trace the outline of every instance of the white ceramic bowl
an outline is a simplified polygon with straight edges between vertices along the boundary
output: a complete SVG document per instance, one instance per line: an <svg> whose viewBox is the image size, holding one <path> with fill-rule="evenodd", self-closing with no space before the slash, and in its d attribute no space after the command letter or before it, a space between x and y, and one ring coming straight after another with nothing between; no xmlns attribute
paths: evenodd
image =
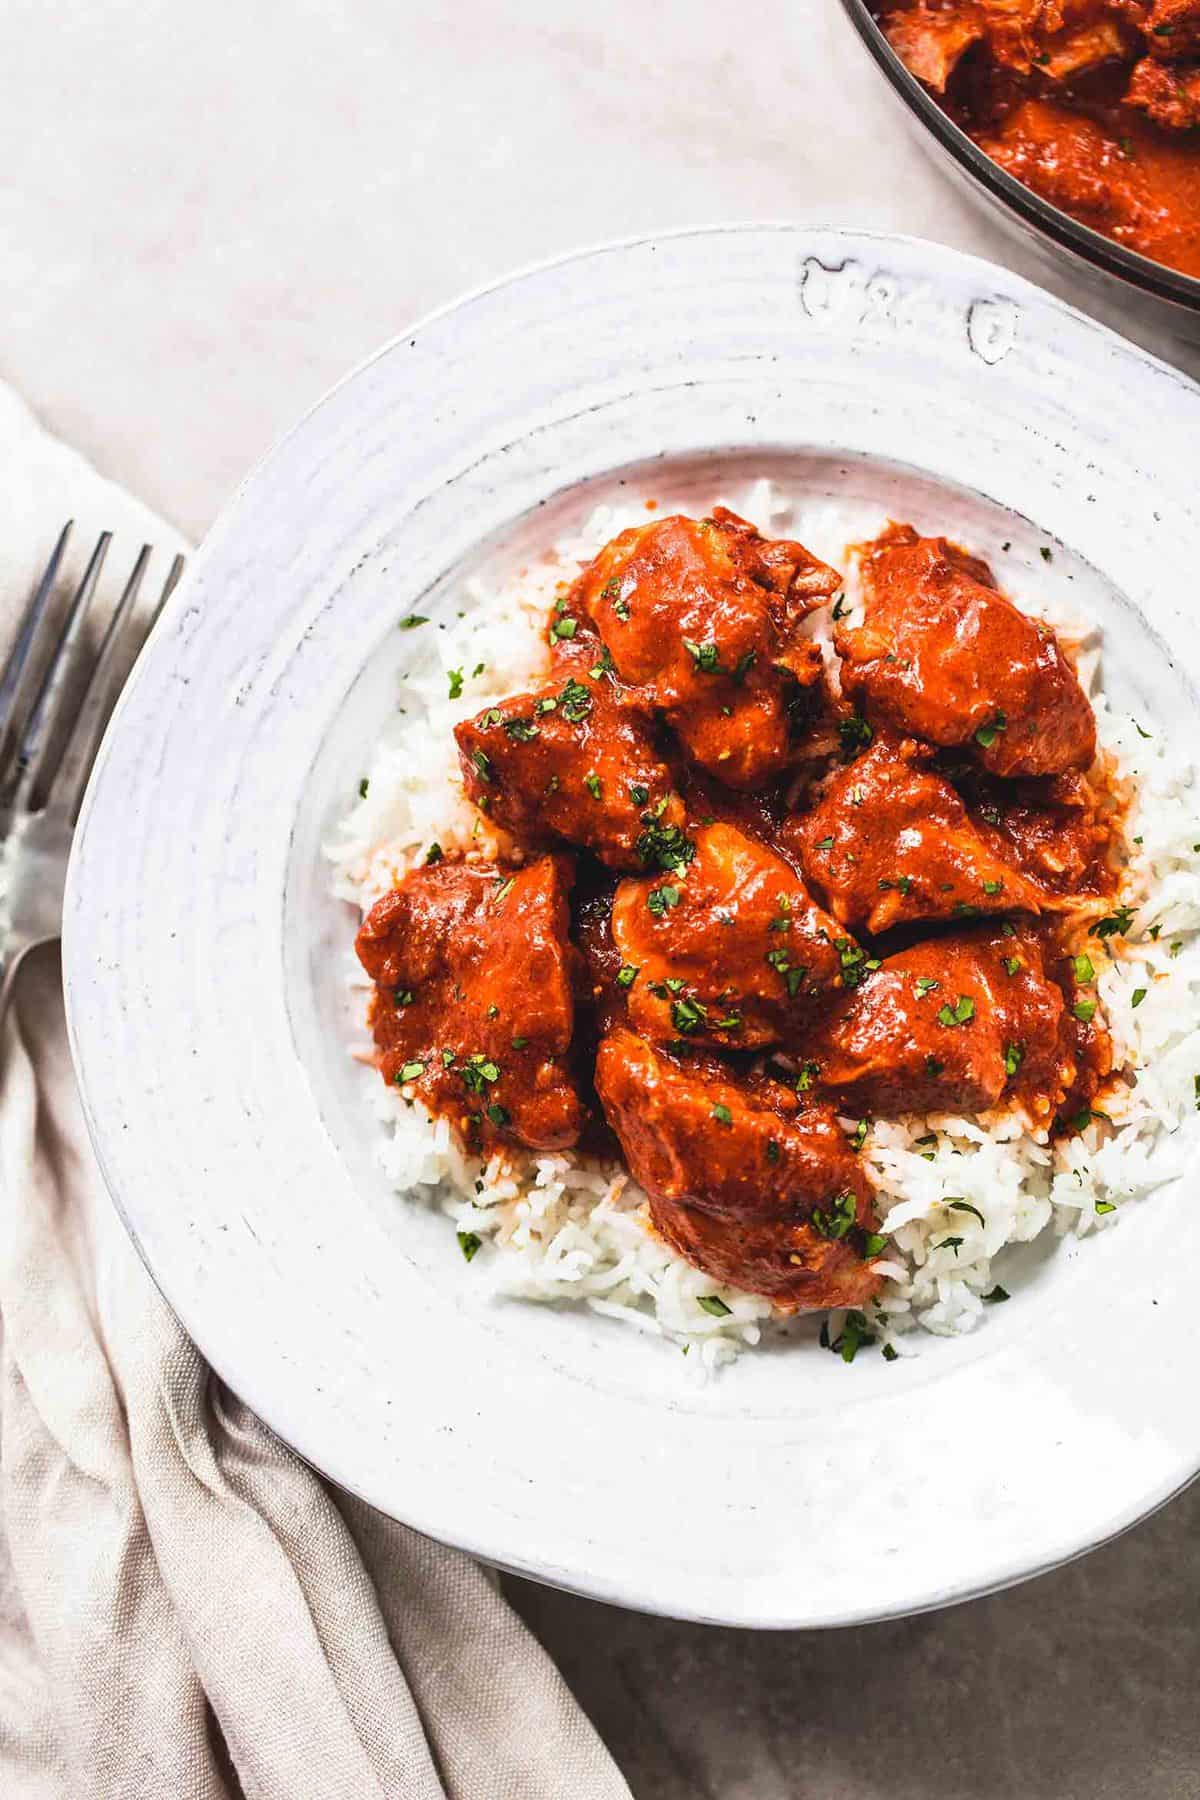
<svg viewBox="0 0 1200 1800"><path fill-rule="evenodd" d="M1119 1226L1081 1244L1038 1241L1009 1280L1015 1298L968 1339L923 1341L919 1358L843 1364L807 1341L751 1355L704 1387L672 1349L589 1314L485 1303L442 1217L390 1194L377 1169L342 980L351 917L328 896L320 839L353 790L412 643L394 622L456 605L462 574L498 570L535 551L624 476L669 500L706 491L735 466L927 517L987 550L1005 538L1041 584L1075 596L1106 629L1111 684L1163 729L1196 738L1199 393L1183 378L1008 273L923 242L814 229L752 227L700 231L592 251L505 281L412 328L322 402L248 480L217 524L144 655L104 748L76 843L67 903L66 981L76 1060L96 1145L114 1197L162 1290L220 1375L311 1463L387 1512L504 1565L633 1607L758 1626L838 1624L933 1606L1030 1575L1115 1534L1188 1482L1197 1470L1194 1193L1183 1183L1122 1211Z"/></svg>

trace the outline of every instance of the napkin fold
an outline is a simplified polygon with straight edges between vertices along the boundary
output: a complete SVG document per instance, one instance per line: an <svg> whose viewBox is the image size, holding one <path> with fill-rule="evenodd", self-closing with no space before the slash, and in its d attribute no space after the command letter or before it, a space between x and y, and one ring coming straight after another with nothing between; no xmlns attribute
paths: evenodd
<svg viewBox="0 0 1200 1800"><path fill-rule="evenodd" d="M630 1791L555 1668L479 1565L330 1489L214 1378L154 1287L114 1211L89 1147L67 1047L57 946L27 960L0 1048L0 1786L6 1800L393 1800L628 1800ZM77 575L101 528L114 531L106 584L117 589L143 540L157 547L150 578L162 581L180 536L43 430L15 394L0 387L0 659L65 518L77 520L67 575Z"/></svg>

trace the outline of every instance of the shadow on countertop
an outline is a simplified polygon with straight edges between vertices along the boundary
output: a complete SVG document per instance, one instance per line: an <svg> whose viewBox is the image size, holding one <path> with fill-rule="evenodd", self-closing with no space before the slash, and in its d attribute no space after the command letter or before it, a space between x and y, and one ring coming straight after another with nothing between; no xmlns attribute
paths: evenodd
<svg viewBox="0 0 1200 1800"><path fill-rule="evenodd" d="M554 1658L626 1775L637 1800L1089 1800L1197 1800L1200 1795L1200 1486L1199 1482L1156 1517L1095 1554L1012 1590L916 1618L828 1633L752 1632L687 1624L635 1614L509 1577L504 1591ZM947 1529L970 1530L948 1502Z"/></svg>

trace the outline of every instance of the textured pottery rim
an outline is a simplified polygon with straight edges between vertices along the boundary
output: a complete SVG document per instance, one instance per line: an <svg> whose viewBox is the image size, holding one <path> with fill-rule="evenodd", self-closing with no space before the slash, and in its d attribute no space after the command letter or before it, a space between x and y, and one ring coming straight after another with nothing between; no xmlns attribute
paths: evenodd
<svg viewBox="0 0 1200 1800"><path fill-rule="evenodd" d="M1193 407L1197 391L1178 373L1119 339L1066 304L981 261L912 239L818 227L734 225L645 236L542 262L435 311L365 361L310 410L255 468L222 514L154 638L157 646L173 634L177 644L200 625L194 598L254 485L323 412L401 347L490 296L512 294L542 277L658 249L758 236L801 255L807 247L828 257L831 247L843 255L842 264L820 264L836 274L853 265L855 256L887 254L928 260L934 269L959 276L974 292L1067 322L1073 334L1084 328L1105 351L1172 380ZM1193 1444L1189 1464L1155 1486L1082 1540L1077 1536L1031 1562L1018 1556L972 1578L917 1589L904 1601L874 1606L866 1599L815 1614L790 1605L777 1611L758 1602L743 1609L727 1600L718 1605L690 1607L676 1585L650 1591L623 1576L589 1570L585 1564L540 1560L536 1549L459 1529L447 1533L436 1518L408 1506L395 1511L418 1528L455 1542L506 1567L598 1597L675 1616L761 1626L848 1624L931 1608L1008 1585L1070 1559L1117 1535L1182 1489L1197 1472L1197 1447ZM120 1132L97 1090L100 1017L92 1005L97 924L89 892L96 862L87 845L99 799L145 672L126 690L85 805L71 873L64 947L71 1038L89 1127L118 1208L154 1277L224 1381L254 1405L259 1371L229 1367L196 1313L195 1296L178 1306L179 1282L162 1278L137 1226L127 1187L111 1164ZM278 1409L258 1404L265 1418L303 1455L342 1486L375 1505L381 1504L378 1484L357 1482L352 1469L324 1457L306 1433L281 1425Z"/></svg>

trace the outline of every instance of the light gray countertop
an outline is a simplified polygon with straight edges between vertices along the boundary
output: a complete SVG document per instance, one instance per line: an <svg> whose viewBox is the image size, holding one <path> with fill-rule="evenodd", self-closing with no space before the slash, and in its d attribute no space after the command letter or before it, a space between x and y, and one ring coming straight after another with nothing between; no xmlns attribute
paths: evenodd
<svg viewBox="0 0 1200 1800"><path fill-rule="evenodd" d="M60 1L7 0L0 111L0 370L55 430L197 537L249 465L342 373L421 313L516 266L601 239L737 218L831 221L931 235L1045 278L1043 269L927 162L830 0L770 0L743 12L707 0L613 1L601 10L562 0L431 8L369 0ZM509 1588L608 1739L640 1800L937 1800L1014 1795L1031 1800L1153 1800L1200 1795L1200 1711L1197 1707L1200 1490L1115 1545L1023 1588L938 1615L836 1634L753 1636L639 1617L516 1582Z"/></svg>

